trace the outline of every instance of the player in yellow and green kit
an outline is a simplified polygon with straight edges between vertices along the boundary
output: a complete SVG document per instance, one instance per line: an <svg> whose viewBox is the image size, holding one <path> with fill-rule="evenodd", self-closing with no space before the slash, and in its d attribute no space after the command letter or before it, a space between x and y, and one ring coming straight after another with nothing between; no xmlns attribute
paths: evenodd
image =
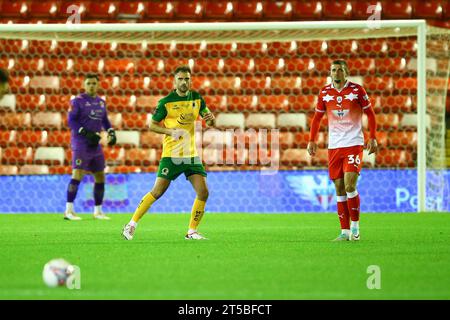
<svg viewBox="0 0 450 320"><path fill-rule="evenodd" d="M202 116L208 126L213 126L215 122L214 116L208 109L202 97L196 91L190 90L191 84L191 69L186 66L181 66L174 71L175 81L175 90L159 101L156 111L153 115L150 130L157 133L164 134L163 149L162 157L159 166L156 180L152 190L145 195L142 199L129 223L124 226L122 233L125 239L129 240L133 238L138 222L156 200L162 196L173 180L183 173L191 183L196 193L196 197L192 208L189 226L185 239L203 240L207 239L197 232L198 226L203 216L208 195L206 180L207 174L197 153L195 141L195 122L198 116ZM158 124L164 119L164 128Z"/></svg>

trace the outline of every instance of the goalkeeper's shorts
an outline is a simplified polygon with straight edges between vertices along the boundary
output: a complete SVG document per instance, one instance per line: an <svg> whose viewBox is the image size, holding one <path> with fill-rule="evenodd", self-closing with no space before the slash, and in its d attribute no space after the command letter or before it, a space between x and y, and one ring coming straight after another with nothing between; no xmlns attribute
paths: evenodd
<svg viewBox="0 0 450 320"><path fill-rule="evenodd" d="M186 179L190 176L194 174L199 174L206 177L207 175L204 167L199 157L184 158L180 158L162 157L158 169L157 176L166 179L171 180L175 180L180 175L184 172Z"/></svg>

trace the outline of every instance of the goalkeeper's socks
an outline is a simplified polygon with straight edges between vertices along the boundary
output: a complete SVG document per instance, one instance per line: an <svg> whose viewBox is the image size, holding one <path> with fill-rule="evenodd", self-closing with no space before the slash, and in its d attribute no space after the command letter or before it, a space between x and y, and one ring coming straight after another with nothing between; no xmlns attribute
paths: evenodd
<svg viewBox="0 0 450 320"><path fill-rule="evenodd" d="M189 229L192 230L197 230L197 228L204 214L206 202L198 199L199 198L196 198L193 205L191 212L191 216L189 225Z"/></svg>
<svg viewBox="0 0 450 320"><path fill-rule="evenodd" d="M347 197L345 196L337 196L337 211L341 227L342 230L351 228L350 227L350 218L347 201Z"/></svg>
<svg viewBox="0 0 450 320"><path fill-rule="evenodd" d="M358 193L356 189L354 192L347 192L347 201L349 213L350 215L351 221L359 221L360 211L360 198Z"/></svg>
<svg viewBox="0 0 450 320"><path fill-rule="evenodd" d="M137 222L141 219L144 214L148 211L150 207L156 200L151 193L152 192L148 192L142 199L134 213L133 218L132 216L132 221Z"/></svg>
<svg viewBox="0 0 450 320"><path fill-rule="evenodd" d="M78 187L80 183L80 181L75 179L71 179L68 186L67 193L67 203L73 203L76 197L78 189Z"/></svg>

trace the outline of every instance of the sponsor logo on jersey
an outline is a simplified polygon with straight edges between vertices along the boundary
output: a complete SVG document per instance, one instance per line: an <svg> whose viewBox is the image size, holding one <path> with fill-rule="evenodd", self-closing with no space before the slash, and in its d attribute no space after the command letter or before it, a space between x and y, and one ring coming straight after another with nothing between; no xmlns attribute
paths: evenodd
<svg viewBox="0 0 450 320"><path fill-rule="evenodd" d="M343 109L339 110L332 110L332 113L337 117L341 118L341 119L345 117L349 112L349 110L347 109Z"/></svg>
<svg viewBox="0 0 450 320"><path fill-rule="evenodd" d="M167 176L169 172L169 169L168 168L164 168L161 170L161 174Z"/></svg>

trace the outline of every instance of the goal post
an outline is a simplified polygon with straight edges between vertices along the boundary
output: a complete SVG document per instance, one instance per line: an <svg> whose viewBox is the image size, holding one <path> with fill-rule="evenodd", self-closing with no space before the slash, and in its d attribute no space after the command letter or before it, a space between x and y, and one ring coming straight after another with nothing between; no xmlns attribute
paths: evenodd
<svg viewBox="0 0 450 320"><path fill-rule="evenodd" d="M432 159L435 152L445 152L445 134L435 132L430 137L430 132L438 129L433 121L435 114L430 114L427 107L427 58L427 39L434 36L444 43L444 47L448 56L450 34L450 30L427 26L426 20L373 20L365 21L262 22L175 23L109 24L0 24L0 39L12 39L46 41L108 43L126 44L195 43L225 43L236 42L241 43L272 42L345 40L413 37L417 38L416 67L415 76L418 84L415 89L417 100L417 155L416 159L417 181L417 212L438 211L441 207L434 202L444 203L446 195L441 195L443 198L427 204L427 193L429 189L429 169L441 176L436 183L444 184L436 187L444 189L447 181L439 172L446 170L442 163L438 163ZM448 81L439 82L441 87L432 93L441 96L439 111L441 115L437 120L442 129L442 111L445 115L445 103L449 75L447 69L441 78ZM434 140L432 147L429 142L432 136ZM449 59L447 55L447 67Z"/></svg>

